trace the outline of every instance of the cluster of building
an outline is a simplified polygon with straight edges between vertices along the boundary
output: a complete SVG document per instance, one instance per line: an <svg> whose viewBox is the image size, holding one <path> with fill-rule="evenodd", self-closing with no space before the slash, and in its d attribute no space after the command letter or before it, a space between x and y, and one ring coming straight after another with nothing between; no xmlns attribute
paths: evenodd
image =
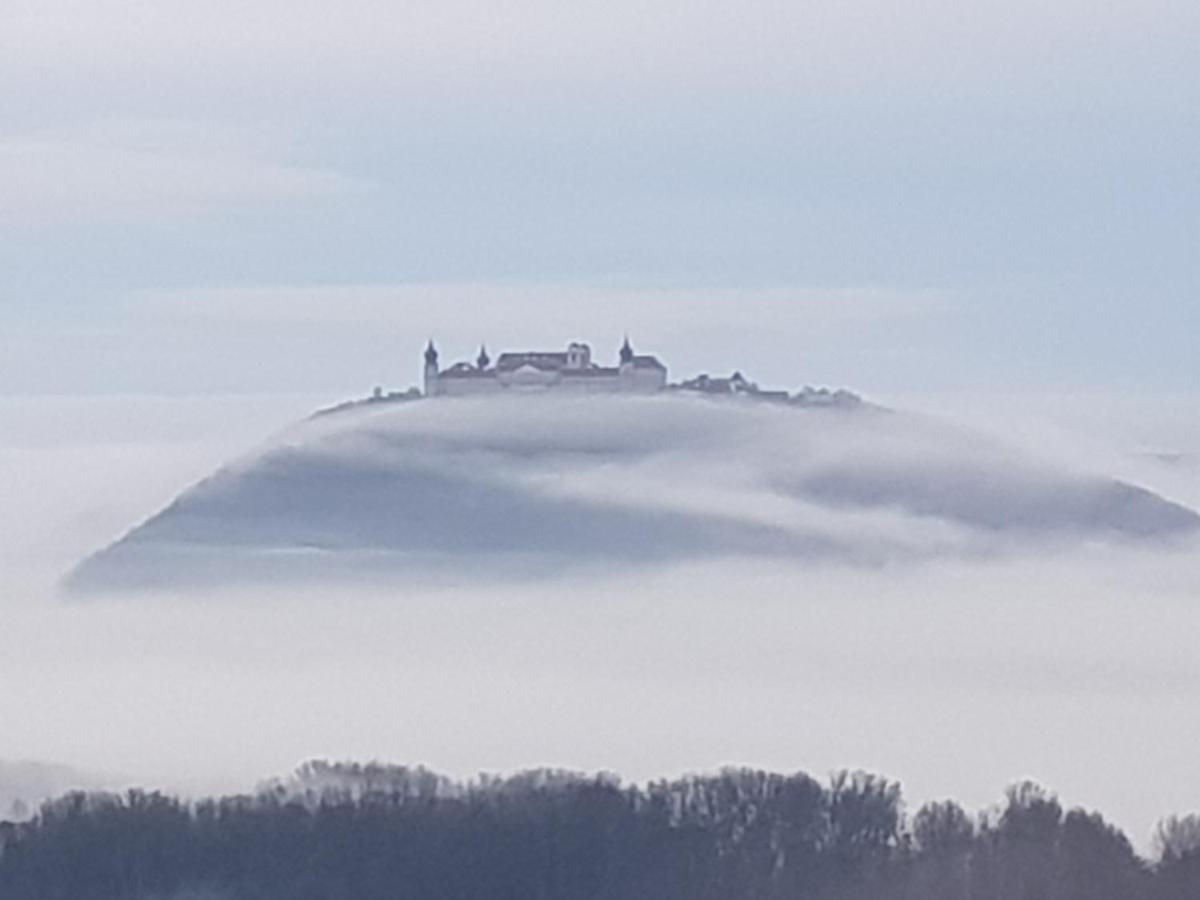
<svg viewBox="0 0 1200 900"><path fill-rule="evenodd" d="M591 347L585 343L570 343L564 352L550 351L505 352L493 361L484 346L473 362L458 362L444 369L440 365L440 354L431 340L424 353L424 397L492 395L508 392L527 392L564 391L605 394L650 394L666 391L718 396L739 396L756 400L808 406L849 408L862 404L860 398L849 391L806 387L794 395L782 390L764 389L738 372L728 377L714 377L706 374L675 384L668 383L668 368L655 356L636 353L627 337L619 350L616 365L600 365L593 360ZM405 399L422 395L413 390Z"/></svg>
<svg viewBox="0 0 1200 900"><path fill-rule="evenodd" d="M669 390L716 396L744 397L756 400L811 407L825 407L846 409L861 406L863 401L856 393L842 389L815 388L807 385L795 394L784 390L766 389L747 379L739 371L728 377L715 377L703 374L678 384L669 386Z"/></svg>
<svg viewBox="0 0 1200 900"><path fill-rule="evenodd" d="M502 352L494 361L484 346L474 361L461 361L442 369L439 352L431 339L424 352L424 390L412 388L404 392L385 393L378 387L369 399L341 404L323 412L334 412L368 403L411 401L426 397L452 397L514 393L565 392L596 394L652 394L664 392L734 397L800 406L850 408L861 405L861 399L850 391L807 387L793 394L783 390L764 389L738 372L724 378L705 374L677 383L668 383L668 368L655 356L636 353L627 337L619 350L615 366L595 363L590 345L574 341L563 351Z"/></svg>
<svg viewBox="0 0 1200 900"><path fill-rule="evenodd" d="M615 393L644 394L655 393L667 387L667 368L655 357L635 353L627 337L613 366L602 366L593 361L591 347L584 343L571 343L564 352L504 352L493 362L483 346L474 362L458 362L445 369L440 368L438 351L431 340L424 353L424 393L426 397L495 394L503 392L530 392L561 390L591 393Z"/></svg>

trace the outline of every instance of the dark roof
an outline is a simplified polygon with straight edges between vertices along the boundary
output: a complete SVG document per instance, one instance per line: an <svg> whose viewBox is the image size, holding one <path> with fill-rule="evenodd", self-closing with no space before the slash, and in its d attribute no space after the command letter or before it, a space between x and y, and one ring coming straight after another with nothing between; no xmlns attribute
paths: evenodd
<svg viewBox="0 0 1200 900"><path fill-rule="evenodd" d="M684 382L679 386L683 389L703 392L724 394L737 392L746 388L747 384L738 372L733 376L726 378L713 377L703 374Z"/></svg>
<svg viewBox="0 0 1200 900"><path fill-rule="evenodd" d="M558 370L564 368L567 362L567 354L563 352L507 352L501 354L497 360L495 368L502 371L512 371L527 365L546 370Z"/></svg>
<svg viewBox="0 0 1200 900"><path fill-rule="evenodd" d="M494 371L489 371L482 370L465 362L461 362L440 373L440 377L460 379L479 378L491 378L495 375Z"/></svg>
<svg viewBox="0 0 1200 900"><path fill-rule="evenodd" d="M665 367L656 357L648 355L640 355L634 357L633 361L636 368L644 368L665 370Z"/></svg>

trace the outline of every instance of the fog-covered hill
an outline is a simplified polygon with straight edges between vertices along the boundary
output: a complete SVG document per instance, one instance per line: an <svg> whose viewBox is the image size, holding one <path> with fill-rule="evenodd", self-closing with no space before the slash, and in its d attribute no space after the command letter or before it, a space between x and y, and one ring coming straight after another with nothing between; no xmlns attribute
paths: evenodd
<svg viewBox="0 0 1200 900"><path fill-rule="evenodd" d="M957 554L1038 553L1077 542L1186 539L1200 531L1200 515L1147 490L1086 471L1070 471L941 422L878 409L824 410L678 396L435 400L360 408L306 422L256 454L225 467L77 569L69 581L77 589L322 576L392 577L400 573L459 572L464 565L537 574L570 566L675 562L718 556L761 556L865 566Z"/></svg>

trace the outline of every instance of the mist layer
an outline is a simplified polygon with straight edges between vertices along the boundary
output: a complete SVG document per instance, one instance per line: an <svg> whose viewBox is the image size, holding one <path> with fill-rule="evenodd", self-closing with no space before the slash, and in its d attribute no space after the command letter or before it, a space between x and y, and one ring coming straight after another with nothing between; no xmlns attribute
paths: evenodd
<svg viewBox="0 0 1200 900"><path fill-rule="evenodd" d="M353 410L304 422L252 456L227 465L76 569L69 584L84 590L324 577L391 578L404 574L453 574L465 566L532 576L577 566L646 565L723 557L765 557L870 567L954 555L1032 554L1083 543L1184 541L1200 531L1197 512L1136 485L1046 461L931 419L876 409L820 410L667 396L420 401Z"/></svg>

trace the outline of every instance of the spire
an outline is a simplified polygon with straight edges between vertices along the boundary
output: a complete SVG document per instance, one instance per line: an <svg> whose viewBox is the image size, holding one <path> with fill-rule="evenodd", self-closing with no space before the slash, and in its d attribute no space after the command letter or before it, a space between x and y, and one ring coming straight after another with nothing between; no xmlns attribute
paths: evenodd
<svg viewBox="0 0 1200 900"><path fill-rule="evenodd" d="M623 365L633 363L635 354L630 342L628 334L626 334L623 345L620 350L620 360Z"/></svg>
<svg viewBox="0 0 1200 900"><path fill-rule="evenodd" d="M432 339L430 339L424 354L425 361L427 366L437 367L439 355Z"/></svg>
<svg viewBox="0 0 1200 900"><path fill-rule="evenodd" d="M477 365L480 370L486 370L489 366L491 361L486 348L486 344L481 344L480 351L477 360Z"/></svg>

